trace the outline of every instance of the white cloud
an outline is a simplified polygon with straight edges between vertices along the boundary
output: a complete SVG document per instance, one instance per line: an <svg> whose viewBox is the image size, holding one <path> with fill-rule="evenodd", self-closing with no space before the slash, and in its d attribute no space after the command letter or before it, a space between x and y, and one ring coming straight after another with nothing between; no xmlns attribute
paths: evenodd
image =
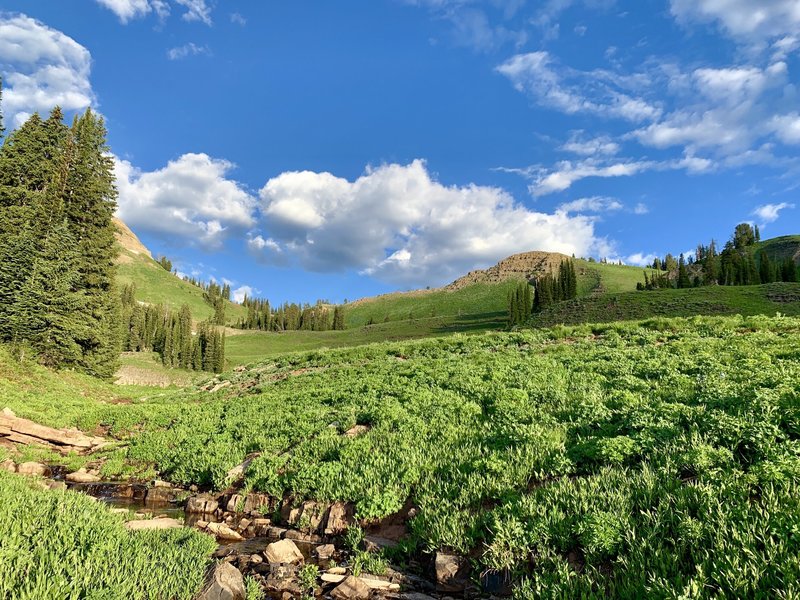
<svg viewBox="0 0 800 600"><path fill-rule="evenodd" d="M549 169L537 166L519 170L509 169L504 170L518 173L532 180L529 190L535 196L540 196L569 189L577 181L590 177L607 178L629 176L657 167L658 163L651 161L629 161L609 162L592 159L587 159L580 161L559 161L553 168Z"/></svg>
<svg viewBox="0 0 800 600"><path fill-rule="evenodd" d="M777 115L771 118L769 125L779 139L786 144L791 144L793 145L800 144L800 114L794 113L783 115Z"/></svg>
<svg viewBox="0 0 800 600"><path fill-rule="evenodd" d="M184 7L187 11L183 14L182 19L188 21L199 21L209 26L212 26L211 12L211 8L206 4L206 0L175 0L176 3Z"/></svg>
<svg viewBox="0 0 800 600"><path fill-rule="evenodd" d="M652 265L657 256L656 254L644 254L640 252L638 253L632 254L627 257L623 259L626 264L640 266L647 266Z"/></svg>
<svg viewBox="0 0 800 600"><path fill-rule="evenodd" d="M417 160L407 165L391 164L368 170L353 182L330 174L305 171L284 173L268 181L261 191L263 226L267 233L251 238L248 245L264 262L295 260L306 269L317 271L356 269L384 280L411 285L440 284L476 266L487 266L508 255L525 250L539 249L587 255L598 249L607 250L607 242L595 237L592 218L559 212L552 214L534 212L515 202L510 195L501 189L474 185L447 187L432 179L423 161Z"/></svg>
<svg viewBox="0 0 800 600"><path fill-rule="evenodd" d="M242 26L246 26L247 22L246 18L238 12L230 13L230 22Z"/></svg>
<svg viewBox="0 0 800 600"><path fill-rule="evenodd" d="M47 113L57 104L65 111L82 110L93 104L94 96L90 82L91 56L88 50L66 35L24 15L0 16L0 72L3 77L3 109L10 126L19 126L33 112Z"/></svg>
<svg viewBox="0 0 800 600"><path fill-rule="evenodd" d="M260 294L260 290L258 290L248 285L244 285L232 290L232 297L234 302L238 303L242 303L245 297L252 298Z"/></svg>
<svg viewBox="0 0 800 600"><path fill-rule="evenodd" d="M776 221L780 215L780 211L787 209L794 209L796 205L784 202L777 204L767 204L756 207L753 211L752 214L758 218L761 224L767 224Z"/></svg>
<svg viewBox="0 0 800 600"><path fill-rule="evenodd" d="M644 215L649 213L649 209L647 205L643 203L639 202L641 203L637 203L633 210L634 214L639 215Z"/></svg>
<svg viewBox="0 0 800 600"><path fill-rule="evenodd" d="M141 172L125 160L115 159L115 167L119 197L118 216L129 225L163 237L164 241L173 241L176 237L205 248L219 248L226 237L236 231L243 231L254 224L255 199L235 182L227 178L227 173L234 167L230 162L212 158L205 154L190 153L168 163L167 167L151 172Z"/></svg>
<svg viewBox="0 0 800 600"><path fill-rule="evenodd" d="M800 32L800 4L795 0L671 0L671 13L683 22L719 23L728 34L737 37L756 39L771 38Z"/></svg>
<svg viewBox="0 0 800 600"><path fill-rule="evenodd" d="M583 137L583 131L574 131L567 142L561 146L561 150L584 156L609 155L616 155L620 150L620 145L607 136L601 136L587 139Z"/></svg>
<svg viewBox="0 0 800 600"><path fill-rule="evenodd" d="M608 212L620 210L624 208L623 204L614 198L598 196L582 198L563 203L557 207L558 211L569 213L598 212Z"/></svg>
<svg viewBox="0 0 800 600"><path fill-rule="evenodd" d="M517 90L528 95L541 105L569 114L587 113L606 118L613 117L635 122L649 121L658 118L661 113L660 107L651 104L642 98L630 95L631 89L642 88L647 82L646 76L637 75L621 75L604 70L580 71L557 65L549 53L544 51L515 55L497 67L497 71L508 78Z"/></svg>
<svg viewBox="0 0 800 600"><path fill-rule="evenodd" d="M191 42L190 42L182 46L172 48L167 51L167 55L170 60L179 60L189 56L204 55L210 55L210 49L206 46L199 46Z"/></svg>
<svg viewBox="0 0 800 600"><path fill-rule="evenodd" d="M145 16L153 10L148 0L95 0L101 5L115 13L123 25L133 19Z"/></svg>
<svg viewBox="0 0 800 600"><path fill-rule="evenodd" d="M742 153L772 133L769 123L774 104L781 101L788 78L787 65L783 62L775 62L764 68L750 66L723 68L702 68L694 70L689 77L684 78L680 89L675 91L678 108L660 120L637 130L632 135L642 144L658 148L681 146L690 154L694 154L699 150L710 150L721 156Z"/></svg>

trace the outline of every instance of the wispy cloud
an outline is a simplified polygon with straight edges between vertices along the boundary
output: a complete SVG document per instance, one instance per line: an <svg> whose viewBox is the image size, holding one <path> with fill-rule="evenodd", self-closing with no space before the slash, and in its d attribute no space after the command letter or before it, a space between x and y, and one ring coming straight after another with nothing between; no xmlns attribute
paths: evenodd
<svg viewBox="0 0 800 600"><path fill-rule="evenodd" d="M211 52L208 46L200 46L191 42L181 46L172 48L167 51L167 55L170 60L179 60L184 59L190 56L203 55L210 55Z"/></svg>
<svg viewBox="0 0 800 600"><path fill-rule="evenodd" d="M767 204L756 207L751 214L759 219L759 223L763 225L771 223L777 220L780 216L780 212L786 209L794 209L796 205L789 203L784 202L776 204Z"/></svg>

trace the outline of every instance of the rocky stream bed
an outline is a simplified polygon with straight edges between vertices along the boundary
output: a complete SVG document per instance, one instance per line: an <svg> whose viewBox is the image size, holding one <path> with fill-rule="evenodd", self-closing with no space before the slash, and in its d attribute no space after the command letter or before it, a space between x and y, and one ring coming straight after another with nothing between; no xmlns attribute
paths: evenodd
<svg viewBox="0 0 800 600"><path fill-rule="evenodd" d="M407 524L417 510L409 504L397 513L378 522L356 522L353 505L339 502L329 504L274 497L256 493L243 494L234 489L221 493L202 493L194 486L188 489L176 487L164 481L128 482L103 481L97 471L85 468L68 474L62 467L31 463L18 464L8 460L0 464L0 468L20 474L42 477L43 485L52 488L67 488L83 493L109 505L110 510L127 515L127 529L138 530L192 527L214 536L219 544L214 556L217 561L208 574L206 585L197 600L245 600L245 576L256 581L269 598L284 600L315 597L342 600L394 599L427 600L434 598L488 598L509 594L508 582L495 574L471 574L469 558L440 552L433 555L419 554L406 559L402 567L388 563L378 573L368 573L355 557L396 547L409 533ZM353 548L353 539L346 540L348 529L357 526L364 532Z"/></svg>

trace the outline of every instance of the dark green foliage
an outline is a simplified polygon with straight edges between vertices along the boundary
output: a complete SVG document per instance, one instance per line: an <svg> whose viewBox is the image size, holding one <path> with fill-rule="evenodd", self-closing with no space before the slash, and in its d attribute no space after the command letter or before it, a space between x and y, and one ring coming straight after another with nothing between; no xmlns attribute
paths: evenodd
<svg viewBox="0 0 800 600"><path fill-rule="evenodd" d="M241 304L248 308L248 316L237 323L236 327L242 329L253 329L265 331L289 331L293 330L326 331L336 327L331 324L331 312L326 303L320 300L314 305L306 304L302 305L285 303L274 310L267 299L256 299L245 297ZM339 323L340 329L345 329L342 315Z"/></svg>
<svg viewBox="0 0 800 600"><path fill-rule="evenodd" d="M510 327L527 323L531 316L533 308L533 303L531 285L526 282L520 282L515 288L509 292L508 303L508 322Z"/></svg>
<svg viewBox="0 0 800 600"><path fill-rule="evenodd" d="M119 301L114 282L115 276L114 260L116 251L111 220L116 203L112 164L105 141L104 123L90 111L75 119L71 128L64 125L62 112L57 107L45 122L36 113L8 137L0 150L0 245L2 256L0 281L0 337L23 348L29 348L49 365L74 367L97 376L110 377L115 370L120 347L119 324Z"/></svg>
<svg viewBox="0 0 800 600"><path fill-rule="evenodd" d="M576 298L578 294L577 283L577 275L573 260L567 259L562 261L556 274L548 274L537 278L535 284L534 311L539 311L543 310L552 304Z"/></svg>
<svg viewBox="0 0 800 600"><path fill-rule="evenodd" d="M344 310L342 306L338 306L334 307L332 330L345 330Z"/></svg>
<svg viewBox="0 0 800 600"><path fill-rule="evenodd" d="M166 256L162 256L156 261L160 266L168 272L172 272L173 265L171 260L169 260Z"/></svg>
<svg viewBox="0 0 800 600"><path fill-rule="evenodd" d="M687 288L692 287L691 281L689 277L685 259L683 254L680 254L678 266L678 270L677 285L678 288Z"/></svg>

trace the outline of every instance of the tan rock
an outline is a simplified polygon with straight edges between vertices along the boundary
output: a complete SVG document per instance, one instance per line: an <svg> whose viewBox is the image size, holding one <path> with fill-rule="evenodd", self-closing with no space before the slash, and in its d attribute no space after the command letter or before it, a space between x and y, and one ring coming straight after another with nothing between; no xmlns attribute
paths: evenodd
<svg viewBox="0 0 800 600"><path fill-rule="evenodd" d="M326 572L321 575L321 580L326 583L338 584L344 581L348 577L343 574L332 574Z"/></svg>
<svg viewBox="0 0 800 600"><path fill-rule="evenodd" d="M337 600L369 600L372 589L360 579L350 575L331 592L331 597Z"/></svg>
<svg viewBox="0 0 800 600"><path fill-rule="evenodd" d="M327 544L318 546L313 551L320 560L329 560L334 554L336 550L334 544Z"/></svg>
<svg viewBox="0 0 800 600"><path fill-rule="evenodd" d="M72 473L67 474L65 478L67 482L76 483L87 483L100 482L100 476L88 472L86 468L80 468L79 470Z"/></svg>
<svg viewBox="0 0 800 600"><path fill-rule="evenodd" d="M221 562L216 565L210 573L202 590L195 600L245 600L246 596L245 584L241 572L229 563L225 562Z"/></svg>
<svg viewBox="0 0 800 600"><path fill-rule="evenodd" d="M332 504L328 512L328 516L327 523L325 527L325 535L338 535L347 530L350 525L354 522L354 509L352 505L339 502Z"/></svg>
<svg viewBox="0 0 800 600"><path fill-rule="evenodd" d="M200 496L195 496L188 499L186 507L186 512L200 514L209 514L215 512L219 506L218 500L205 495Z"/></svg>
<svg viewBox="0 0 800 600"><path fill-rule="evenodd" d="M13 460L9 459L0 462L0 470L5 471L12 473L15 473L17 469L16 465Z"/></svg>
<svg viewBox="0 0 800 600"><path fill-rule="evenodd" d="M342 567L332 567L327 570L326 573L333 575L345 575L347 572L346 568Z"/></svg>
<svg viewBox="0 0 800 600"><path fill-rule="evenodd" d="M154 519L132 520L125 523L125 528L131 531L148 530L160 530L184 527L182 523L176 519L168 518L158 518Z"/></svg>
<svg viewBox="0 0 800 600"><path fill-rule="evenodd" d="M208 523L206 530L214 535L218 540L231 541L243 541L244 539L240 534L224 524L220 523Z"/></svg>
<svg viewBox="0 0 800 600"><path fill-rule="evenodd" d="M399 591L400 587L398 584L383 580L375 579L373 578L361 577L360 580L372 589L376 590Z"/></svg>
<svg viewBox="0 0 800 600"><path fill-rule="evenodd" d="M284 563L293 564L302 562L304 558L297 546L292 540L285 539L270 544L266 547L265 556L269 563L279 564Z"/></svg>
<svg viewBox="0 0 800 600"><path fill-rule="evenodd" d="M50 473L50 469L46 465L36 462L24 462L26 463L19 464L17 468L17 473L25 475L32 475L45 476Z"/></svg>
<svg viewBox="0 0 800 600"><path fill-rule="evenodd" d="M435 566L437 585L437 590L445 592L459 592L464 590L469 582L469 561L464 557L438 552L435 559Z"/></svg>

